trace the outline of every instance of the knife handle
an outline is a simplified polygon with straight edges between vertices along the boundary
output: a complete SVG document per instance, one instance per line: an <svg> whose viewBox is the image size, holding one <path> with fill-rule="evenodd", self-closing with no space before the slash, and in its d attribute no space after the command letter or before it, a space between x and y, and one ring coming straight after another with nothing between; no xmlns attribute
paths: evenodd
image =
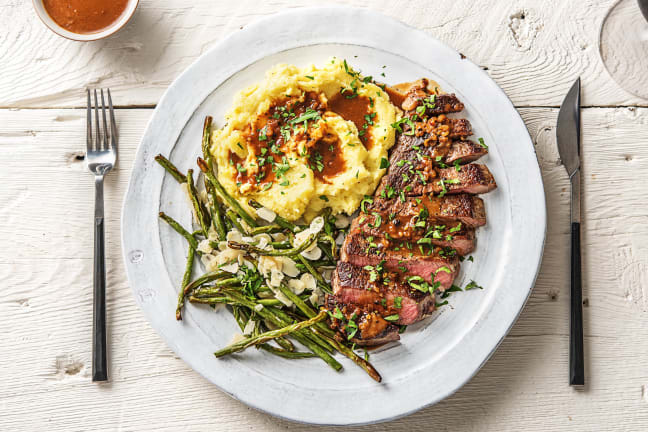
<svg viewBox="0 0 648 432"><path fill-rule="evenodd" d="M571 386L584 385L584 365L583 332L582 297L581 272L580 222L571 222L571 302L570 335L569 378Z"/></svg>

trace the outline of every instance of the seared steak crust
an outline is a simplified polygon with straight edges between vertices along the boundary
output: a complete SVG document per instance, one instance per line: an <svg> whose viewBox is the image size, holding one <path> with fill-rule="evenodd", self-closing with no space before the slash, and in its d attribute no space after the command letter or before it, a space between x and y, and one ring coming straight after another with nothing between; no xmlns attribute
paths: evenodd
<svg viewBox="0 0 648 432"><path fill-rule="evenodd" d="M398 326L387 321L378 313L374 311L367 311L355 304L339 302L335 296L327 295L325 302L325 308L331 312L331 328L338 332L337 338L343 341L349 341L360 346L376 346L400 339Z"/></svg>

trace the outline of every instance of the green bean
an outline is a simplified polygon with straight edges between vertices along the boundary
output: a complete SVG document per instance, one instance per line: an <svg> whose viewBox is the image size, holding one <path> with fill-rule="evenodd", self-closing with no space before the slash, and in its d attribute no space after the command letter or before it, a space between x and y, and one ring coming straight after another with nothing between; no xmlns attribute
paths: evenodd
<svg viewBox="0 0 648 432"><path fill-rule="evenodd" d="M307 337L313 342L328 352L334 352L334 347L330 344L324 339L318 335L312 332L306 332ZM300 317L291 317L282 309L271 306L266 308L272 313L285 325L293 321L293 319Z"/></svg>
<svg viewBox="0 0 648 432"><path fill-rule="evenodd" d="M298 255L309 247L316 241L317 237L314 233L306 239L303 243L296 247L290 249L280 250L265 250L249 244L230 241L228 242L228 246L233 249L244 250L248 252L266 256L293 256Z"/></svg>
<svg viewBox="0 0 648 432"><path fill-rule="evenodd" d="M287 350L279 348L274 347L268 344L262 344L260 348L273 354L284 358L291 359L298 359L318 357L315 354L307 352L294 352ZM276 343L280 339L275 339Z"/></svg>
<svg viewBox="0 0 648 432"><path fill-rule="evenodd" d="M280 284L278 288L285 296L295 304L295 306L309 318L312 318L318 314L314 309L309 306L297 295L292 292L292 291L282 284ZM335 335L335 332L328 327L323 323L318 323L317 327L322 331L332 337Z"/></svg>
<svg viewBox="0 0 648 432"><path fill-rule="evenodd" d="M233 226L234 227L240 232L247 235L247 231L238 220L238 214L231 210L228 210L226 213L227 218L228 218Z"/></svg>
<svg viewBox="0 0 648 432"><path fill-rule="evenodd" d="M271 246L275 249L289 249L293 246L289 244L290 243L284 241L284 242L273 241L268 243Z"/></svg>
<svg viewBox="0 0 648 432"><path fill-rule="evenodd" d="M282 227L278 225L265 225L267 226L262 226L256 227L251 229L249 233L250 235L254 235L263 233L267 233L281 231Z"/></svg>
<svg viewBox="0 0 648 432"><path fill-rule="evenodd" d="M335 338L320 334L323 338L333 345L340 353L344 355L350 359L368 373L371 378L378 382L382 380L381 376L373 366L368 362L362 358L357 355L353 350L342 343L338 342ZM319 333L319 329L314 330Z"/></svg>
<svg viewBox="0 0 648 432"><path fill-rule="evenodd" d="M232 310L233 314L241 330L244 331L245 325L244 320L246 321L250 319L250 315L242 308L244 307L233 305ZM281 351L284 353L289 352L293 352L295 349L294 345L286 338L281 337L275 339L275 342L283 348ZM282 356L282 354L274 351L275 350L280 350L268 344L264 344L259 347L269 352L276 355ZM309 353L298 353L301 354L308 355L313 357L316 355Z"/></svg>
<svg viewBox="0 0 648 432"><path fill-rule="evenodd" d="M230 304L234 299L227 297L197 297L194 295L190 295L188 298L191 303L212 304Z"/></svg>
<svg viewBox="0 0 648 432"><path fill-rule="evenodd" d="M265 306L280 306L280 308L283 304L281 301L275 298L269 298L265 299L260 299L256 300L256 302ZM308 296L297 296L291 292L292 295L297 297L302 302L304 298L308 298Z"/></svg>
<svg viewBox="0 0 648 432"><path fill-rule="evenodd" d="M295 347L287 338L283 337L275 339L275 342L286 351L292 352L295 351ZM266 321L264 324L269 328Z"/></svg>
<svg viewBox="0 0 648 432"><path fill-rule="evenodd" d="M265 332L255 337L249 337L241 341L228 346L214 353L217 358L227 355L242 351L251 346L264 343L279 337L285 336L303 329L305 329L327 318L327 313L323 310L316 316L308 320L295 323L278 329Z"/></svg>
<svg viewBox="0 0 648 432"><path fill-rule="evenodd" d="M326 254L328 255L330 259L336 259L337 257L337 252L335 239L331 236L331 235L323 233L325 234L320 233L320 237L319 240L322 241L326 242L330 244L331 253L330 255ZM325 248L321 248L326 252L327 252Z"/></svg>
<svg viewBox="0 0 648 432"><path fill-rule="evenodd" d="M314 269L310 263L306 258L301 255L300 255L296 258L298 258L302 265L306 268L308 272L312 274L318 282L325 284L327 284L326 283L321 273Z"/></svg>
<svg viewBox="0 0 648 432"><path fill-rule="evenodd" d="M283 228L291 231L295 233L300 231L301 227L292 223L284 218L276 214L275 220L273 222ZM249 200L248 204L252 207L257 209L264 207L259 203L253 200Z"/></svg>
<svg viewBox="0 0 648 432"><path fill-rule="evenodd" d="M204 182L206 190L210 199L211 218L212 224L217 234L220 241L224 241L226 238L226 232L225 225L223 221L223 213L217 198L213 185L209 182L205 176Z"/></svg>
<svg viewBox="0 0 648 432"><path fill-rule="evenodd" d="M211 139L211 132L212 116L206 116L204 123L202 139L201 148L202 146L203 157L210 168L211 168L212 164L211 159L211 154L209 146Z"/></svg>
<svg viewBox="0 0 648 432"><path fill-rule="evenodd" d="M173 229L184 237L188 242L190 246L197 250L198 246L198 242L192 234L182 227L179 223L169 216L163 212L159 212L159 217L169 224ZM199 254L200 256L200 251L197 251Z"/></svg>
<svg viewBox="0 0 648 432"><path fill-rule="evenodd" d="M173 176L178 183L186 183L186 176L180 172L176 166L172 162L162 155L158 154L155 159L169 174Z"/></svg>
<svg viewBox="0 0 648 432"><path fill-rule="evenodd" d="M197 164L222 198L250 227L257 227L258 225L252 216L245 211L238 201L228 194L209 168L209 166L200 156L197 160Z"/></svg>
<svg viewBox="0 0 648 432"><path fill-rule="evenodd" d="M221 293L223 287L242 289L242 287L240 284L240 279L236 277L232 277L230 278L220 279L215 282L211 285L194 290L194 295L206 296L213 295L217 295ZM227 274L232 275L226 272Z"/></svg>
<svg viewBox="0 0 648 432"><path fill-rule="evenodd" d="M226 277L232 274L221 270L217 271L214 271L206 273L201 276L185 286L184 289L184 293L187 294L196 288L200 286L205 283Z"/></svg>
<svg viewBox="0 0 648 432"><path fill-rule="evenodd" d="M322 346L323 345L328 347L324 341L318 336L305 329L290 335L310 350L335 370L338 371L342 369L342 365L333 358ZM286 325L287 321L278 317L280 310L272 307L265 307L257 312L261 317L268 320L277 326ZM238 303L251 309L254 309L255 303L236 292L227 293L233 298L234 302Z"/></svg>
<svg viewBox="0 0 648 432"><path fill-rule="evenodd" d="M203 207L201 203L198 198L197 193L193 179L193 170L189 168L186 179L188 186L188 191L194 210L195 215L197 218L202 231L204 236L207 237L208 235L208 226L205 220L205 215Z"/></svg>
<svg viewBox="0 0 648 432"><path fill-rule="evenodd" d="M176 311L176 320L182 320L181 311L184 305L184 288L190 281L193 268L195 250L193 247L189 246L187 259L186 266L181 285L180 290L178 297L178 301Z"/></svg>

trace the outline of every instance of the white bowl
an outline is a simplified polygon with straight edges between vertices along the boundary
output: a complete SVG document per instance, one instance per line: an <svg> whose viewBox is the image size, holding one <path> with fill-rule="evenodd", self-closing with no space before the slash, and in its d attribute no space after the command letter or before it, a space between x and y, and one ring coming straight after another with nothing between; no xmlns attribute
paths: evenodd
<svg viewBox="0 0 648 432"><path fill-rule="evenodd" d="M109 26L97 32L80 34L72 32L62 27L53 20L45 8L42 0L33 0L33 6L38 16L45 25L56 34L65 38L77 41L90 41L102 39L115 33L125 26L127 22L131 19L138 5L139 0L130 0L127 5L125 10L119 18Z"/></svg>

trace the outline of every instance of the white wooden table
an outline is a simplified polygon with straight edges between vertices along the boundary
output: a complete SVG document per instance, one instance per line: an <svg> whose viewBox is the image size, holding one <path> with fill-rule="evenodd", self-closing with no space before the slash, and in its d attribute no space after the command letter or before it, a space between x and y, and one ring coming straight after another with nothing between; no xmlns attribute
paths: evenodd
<svg viewBox="0 0 648 432"><path fill-rule="evenodd" d="M217 390L174 355L145 321L131 295L122 264L119 229L121 206L136 148L153 108L167 86L188 65L219 40L257 18L288 7L311 6L319 1L275 1L143 0L133 21L118 35L100 42L78 43L58 38L40 23L27 0L0 0L0 345L0 430L70 431L75 430L304 430L305 426L282 421L248 408ZM611 80L598 56L598 27L614 0L489 0L399 1L343 2L374 8L420 28L451 45L487 70L519 108L536 146L546 188L549 225L543 265L533 293L520 318L492 358L471 382L446 401L406 418L373 428L409 431L549 431L569 429L583 431L648 430L648 102L625 93ZM111 383L96 385L90 380L92 293L92 182L82 163L85 131L84 87L111 87L121 135L119 167L106 181L109 349ZM587 389L578 392L567 386L569 291L569 183L554 142L557 108L575 78L580 75L583 83L584 303Z"/></svg>

